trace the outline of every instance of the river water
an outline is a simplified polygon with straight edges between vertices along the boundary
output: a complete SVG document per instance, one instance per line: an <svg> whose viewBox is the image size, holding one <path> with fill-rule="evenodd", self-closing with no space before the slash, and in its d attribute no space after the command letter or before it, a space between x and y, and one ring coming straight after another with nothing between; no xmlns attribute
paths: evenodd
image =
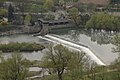
<svg viewBox="0 0 120 80"><path fill-rule="evenodd" d="M112 43L113 39L112 41L113 37L117 34L115 33L109 33L102 31L103 32L95 31L97 32L86 31L82 31L78 29L72 30L62 29L64 30L58 30L54 31L54 35L55 34L59 37L63 39L68 39L66 40L72 41L76 43L82 44L88 46L100 59L104 61L104 63L108 65L112 63L110 62L113 62L117 57L118 59L118 53L114 53L113 51L113 47L114 49L115 47Z"/></svg>
<svg viewBox="0 0 120 80"><path fill-rule="evenodd" d="M11 35L13 36L8 36L0 37L0 43L6 44L10 42L24 42L37 43L44 44L48 44L48 41L46 41L42 39L35 37L34 37L31 35ZM42 57L45 51L45 48L44 50L36 52L26 53L22 52L21 55L22 53L23 57L32 61L33 60L40 60ZM10 53L5 53L3 54L5 58L7 58L12 54Z"/></svg>
<svg viewBox="0 0 120 80"><path fill-rule="evenodd" d="M112 35L108 35L110 34L95 32L97 33L92 33L84 32L80 30L72 30L65 29L61 30L58 30L54 31L54 34L61 38L65 39L78 43L83 44L87 46L99 57L107 64L109 64L115 60L118 56L118 54L117 53L113 53L112 50L113 47L115 47L112 43L111 45L112 39L111 41L111 36L114 36L114 34ZM39 37L34 37L31 35L14 35L10 36L0 37L0 43L16 42L32 42L32 43L34 42L42 44L49 44L49 41L47 41L43 39L42 39ZM43 51L28 53L22 53L24 57L30 60L40 60L42 57L45 51L46 50L41 50ZM10 53L9 53L2 54L6 57L9 57L10 55Z"/></svg>

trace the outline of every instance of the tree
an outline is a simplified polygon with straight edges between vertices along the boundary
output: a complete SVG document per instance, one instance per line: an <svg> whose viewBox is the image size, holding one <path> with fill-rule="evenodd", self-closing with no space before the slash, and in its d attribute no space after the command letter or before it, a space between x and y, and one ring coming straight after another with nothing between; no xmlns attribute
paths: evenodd
<svg viewBox="0 0 120 80"><path fill-rule="evenodd" d="M69 62L67 70L68 70L68 74L70 79L72 80L76 80L75 79L77 80L82 79L84 78L84 74L86 70L85 70L87 65L89 65L89 59L87 56L86 57L84 52L73 52L75 53L71 54L71 58L72 57Z"/></svg>
<svg viewBox="0 0 120 80"><path fill-rule="evenodd" d="M11 22L12 22L13 18L14 20L14 15L13 14L14 10L11 4L10 4L8 8L8 21Z"/></svg>
<svg viewBox="0 0 120 80"><path fill-rule="evenodd" d="M110 0L110 4L116 4L120 3L120 1L118 0Z"/></svg>
<svg viewBox="0 0 120 80"><path fill-rule="evenodd" d="M3 16L7 16L8 11L5 9L0 9L0 15Z"/></svg>
<svg viewBox="0 0 120 80"><path fill-rule="evenodd" d="M49 15L46 15L44 19L47 20L54 20L55 18L56 17L52 14L47 14Z"/></svg>
<svg viewBox="0 0 120 80"><path fill-rule="evenodd" d="M11 58L9 58L5 60L6 59L2 60L2 61L0 65L0 79L3 80L25 80L25 79L27 75L28 69L27 70L27 65L25 64L25 60L23 58L21 54L18 53L14 54L16 53L12 54Z"/></svg>
<svg viewBox="0 0 120 80"><path fill-rule="evenodd" d="M120 21L118 17L112 16L108 14L104 13L98 13L94 15L93 15L90 20L86 23L86 28L90 29L92 29L90 28L99 30L103 29L109 31L113 30L114 31L119 31L120 27Z"/></svg>
<svg viewBox="0 0 120 80"><path fill-rule="evenodd" d="M59 0L59 5L62 6L64 5L62 4L65 4L64 0Z"/></svg>
<svg viewBox="0 0 120 80"><path fill-rule="evenodd" d="M25 18L25 22L28 26L29 25L32 19L32 17L29 13L28 16L27 14Z"/></svg>
<svg viewBox="0 0 120 80"><path fill-rule="evenodd" d="M74 2L80 1L78 0L71 0Z"/></svg>
<svg viewBox="0 0 120 80"><path fill-rule="evenodd" d="M77 2L79 0L63 0L66 2Z"/></svg>
<svg viewBox="0 0 120 80"><path fill-rule="evenodd" d="M114 52L120 53L120 36L118 35L116 35L113 40L113 43L115 46L113 49Z"/></svg>
<svg viewBox="0 0 120 80"><path fill-rule="evenodd" d="M112 65L113 67L112 66L113 70L117 70L114 72L116 72L116 76L111 76L114 78L116 78L116 80L120 80L120 36L118 35L117 34L114 38L113 43L115 46L113 49L114 52L119 54L119 57L114 61Z"/></svg>
<svg viewBox="0 0 120 80"><path fill-rule="evenodd" d="M46 0L46 2L44 4L44 8L47 10L52 10L52 9L54 6L54 1L52 0Z"/></svg>
<svg viewBox="0 0 120 80"><path fill-rule="evenodd" d="M43 6L44 5L32 4L31 4L30 8L30 12L38 13L40 12L43 13L41 12L46 12L46 11Z"/></svg>
<svg viewBox="0 0 120 80"><path fill-rule="evenodd" d="M59 80L63 80L63 76L62 76L65 69L66 68L71 57L70 56L71 52L66 48L61 45L56 45L58 46L52 47L51 46L49 50L43 58L42 65L48 68L53 68L53 70L57 73L58 77Z"/></svg>
<svg viewBox="0 0 120 80"><path fill-rule="evenodd" d="M113 75L113 78L116 78L116 80L120 80L120 53L118 59L115 60L113 65L113 69L117 70L114 72L116 72L116 76L114 77Z"/></svg>
<svg viewBox="0 0 120 80"><path fill-rule="evenodd" d="M74 7L70 9L69 12L69 18L78 26L80 23L80 19L79 12L77 8Z"/></svg>
<svg viewBox="0 0 120 80"><path fill-rule="evenodd" d="M64 47L63 46L59 44L60 45L53 46L55 47L50 47L49 51L46 53L42 60L43 60L42 63L43 67L47 67L49 70L50 68L49 73L53 74L54 72L56 75L56 72L59 80L63 80L63 74L66 70L66 74L67 72L69 76L70 74L69 78L73 79L71 80L77 79L75 80L82 78L83 74L83 71L85 67L86 62L87 64L89 63L87 63L88 59L89 58L85 57L85 53L84 53L73 51L68 50L68 48Z"/></svg>

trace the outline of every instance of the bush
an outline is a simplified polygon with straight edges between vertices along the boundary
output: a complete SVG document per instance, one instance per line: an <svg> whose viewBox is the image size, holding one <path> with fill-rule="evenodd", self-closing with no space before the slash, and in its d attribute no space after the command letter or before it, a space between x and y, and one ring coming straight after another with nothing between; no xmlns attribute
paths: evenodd
<svg viewBox="0 0 120 80"><path fill-rule="evenodd" d="M4 26L8 25L8 22L4 21L3 20L0 24L0 25Z"/></svg>
<svg viewBox="0 0 120 80"><path fill-rule="evenodd" d="M5 26L1 25L0 26L0 32L4 32L9 31L15 29L20 29L18 27L11 25L3 25Z"/></svg>
<svg viewBox="0 0 120 80"><path fill-rule="evenodd" d="M0 9L0 15L5 16L7 16L8 11L5 9Z"/></svg>
<svg viewBox="0 0 120 80"><path fill-rule="evenodd" d="M115 31L113 30L118 31L119 31L120 27L120 21L118 17L113 16L103 13L100 13L93 15L90 20L86 23L86 28L89 29L94 29L101 30L102 29L110 31L112 30Z"/></svg>
<svg viewBox="0 0 120 80"><path fill-rule="evenodd" d="M48 20L54 20L55 18L55 16L51 14L49 14L43 19Z"/></svg>
<svg viewBox="0 0 120 80"><path fill-rule="evenodd" d="M6 44L0 44L0 50L3 52L14 52L15 51L26 52L39 51L44 49L45 47L42 45L35 43L10 43Z"/></svg>

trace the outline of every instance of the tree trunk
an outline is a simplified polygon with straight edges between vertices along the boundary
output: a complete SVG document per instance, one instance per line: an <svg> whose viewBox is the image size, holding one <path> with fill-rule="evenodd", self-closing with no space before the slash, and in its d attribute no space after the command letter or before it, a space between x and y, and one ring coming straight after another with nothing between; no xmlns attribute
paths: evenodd
<svg viewBox="0 0 120 80"><path fill-rule="evenodd" d="M62 74L59 74L58 72L58 80L64 80L62 78Z"/></svg>

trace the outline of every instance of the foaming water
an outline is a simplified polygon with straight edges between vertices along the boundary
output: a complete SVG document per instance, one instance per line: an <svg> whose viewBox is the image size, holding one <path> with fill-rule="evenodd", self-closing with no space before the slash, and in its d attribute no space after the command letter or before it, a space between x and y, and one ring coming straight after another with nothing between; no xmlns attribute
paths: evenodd
<svg viewBox="0 0 120 80"><path fill-rule="evenodd" d="M66 46L78 51L82 51L86 53L86 55L90 57L91 59L91 60L95 61L98 65L105 65L103 66L107 65L99 58L86 46L74 43L67 40L62 39L57 37L52 34L53 35L45 35L45 37L37 36L40 38L50 41L54 43L60 43Z"/></svg>

